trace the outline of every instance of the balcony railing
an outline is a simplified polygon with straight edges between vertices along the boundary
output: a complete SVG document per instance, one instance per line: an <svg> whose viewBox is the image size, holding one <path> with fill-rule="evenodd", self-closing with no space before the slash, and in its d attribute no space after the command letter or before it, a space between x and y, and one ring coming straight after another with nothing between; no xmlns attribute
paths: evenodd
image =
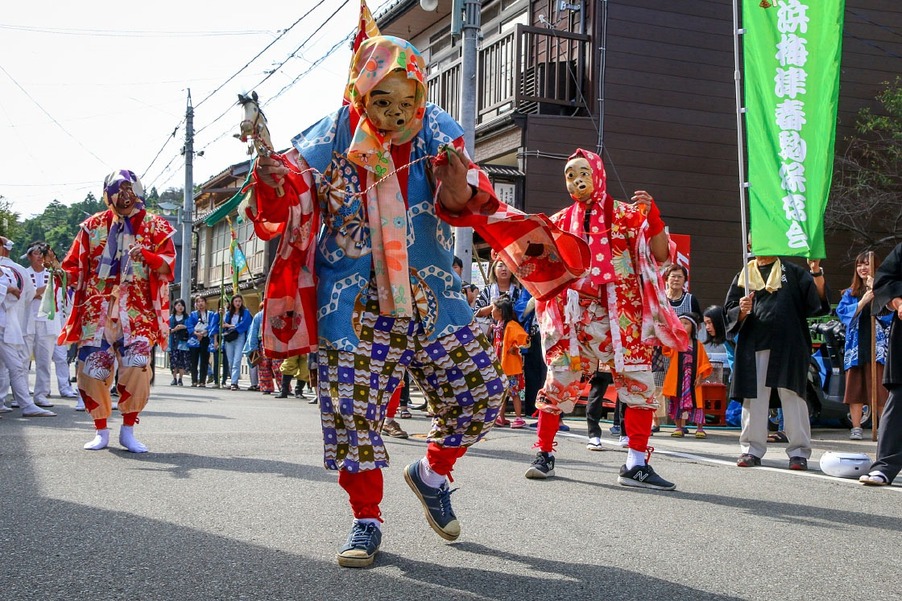
<svg viewBox="0 0 902 601"><path fill-rule="evenodd" d="M589 110L586 98L588 53L590 38L586 35L518 25L516 29L487 43L478 51L477 72L477 126L516 109L523 113L556 112L571 114ZM458 58L445 63L428 78L428 99L443 108L456 119L460 120L461 74L461 60Z"/></svg>

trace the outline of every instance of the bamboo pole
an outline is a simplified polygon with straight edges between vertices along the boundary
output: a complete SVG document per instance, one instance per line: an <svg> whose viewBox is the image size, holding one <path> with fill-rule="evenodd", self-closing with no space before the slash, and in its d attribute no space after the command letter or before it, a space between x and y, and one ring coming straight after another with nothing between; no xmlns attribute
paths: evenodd
<svg viewBox="0 0 902 601"><path fill-rule="evenodd" d="M872 430L872 441L877 441L880 412L878 406L878 398L877 389L880 384L877 380L877 368L876 321L878 312L871 302L870 322L871 336L870 374L871 378L870 391L870 406ZM876 269L875 260L875 255L873 251L869 251L868 256L869 272L872 283ZM867 290L873 290L869 286Z"/></svg>

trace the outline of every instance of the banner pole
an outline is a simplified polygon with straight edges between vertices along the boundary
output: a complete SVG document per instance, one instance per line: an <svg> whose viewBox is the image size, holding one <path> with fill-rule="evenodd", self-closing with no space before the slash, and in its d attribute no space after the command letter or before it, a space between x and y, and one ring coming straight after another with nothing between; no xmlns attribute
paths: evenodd
<svg viewBox="0 0 902 601"><path fill-rule="evenodd" d="M739 187L739 201L740 205L743 263L743 271L747 289L749 280L748 268L749 256L748 234L749 230L747 215L746 191L748 186L745 176L745 161L744 150L743 121L744 110L742 106L742 78L740 66L740 35L745 32L739 28L739 0L733 0L733 35L734 57L734 81L736 105L736 122Z"/></svg>

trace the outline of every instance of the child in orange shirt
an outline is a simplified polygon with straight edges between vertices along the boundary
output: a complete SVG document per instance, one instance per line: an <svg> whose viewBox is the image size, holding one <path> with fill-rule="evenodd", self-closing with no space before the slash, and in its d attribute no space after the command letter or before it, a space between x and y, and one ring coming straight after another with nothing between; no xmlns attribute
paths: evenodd
<svg viewBox="0 0 902 601"><path fill-rule="evenodd" d="M707 438L704 429L705 420L703 399L700 384L711 372L712 368L705 349L697 340L698 318L694 313L680 315L680 320L690 339L688 351L679 352L667 347L663 347L663 354L669 357L670 361L663 385L663 394L668 398L670 407L669 414L676 427L671 437L684 437L683 428L687 420L693 421L697 427L695 437L701 439Z"/></svg>
<svg viewBox="0 0 902 601"><path fill-rule="evenodd" d="M494 346L503 371L508 379L508 390L514 406L515 418L510 424L511 429L523 428L526 422L522 417L522 407L525 400L525 387L523 371L523 358L520 349L529 348L530 342L529 336L518 321L510 297L506 295L501 295L493 302L492 317L494 321ZM496 420L496 425L503 426L509 424L504 417L504 407Z"/></svg>

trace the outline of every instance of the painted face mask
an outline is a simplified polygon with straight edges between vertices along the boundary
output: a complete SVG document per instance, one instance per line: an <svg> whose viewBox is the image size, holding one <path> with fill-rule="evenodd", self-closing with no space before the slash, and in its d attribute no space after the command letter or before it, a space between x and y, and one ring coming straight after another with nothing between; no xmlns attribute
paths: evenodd
<svg viewBox="0 0 902 601"><path fill-rule="evenodd" d="M598 155L579 148L569 159L564 171L566 187L572 199L576 202L570 217L568 228L571 233L582 235L589 245L592 261L588 277L596 286L602 286L612 281L615 276L610 245L610 225L612 218L612 201L605 192L606 184L606 176L603 162Z"/></svg>
<svg viewBox="0 0 902 601"><path fill-rule="evenodd" d="M412 122L416 111L416 104L417 82L408 78L406 73L402 70L396 70L387 75L375 88L368 93L364 99L364 104L367 117L378 130L386 132L399 132L404 130L408 123Z"/></svg>
<svg viewBox="0 0 902 601"><path fill-rule="evenodd" d="M107 206L113 210L117 217L127 216L144 208L144 193L143 186L135 173L129 170L119 170L105 176L103 192L103 199Z"/></svg>

